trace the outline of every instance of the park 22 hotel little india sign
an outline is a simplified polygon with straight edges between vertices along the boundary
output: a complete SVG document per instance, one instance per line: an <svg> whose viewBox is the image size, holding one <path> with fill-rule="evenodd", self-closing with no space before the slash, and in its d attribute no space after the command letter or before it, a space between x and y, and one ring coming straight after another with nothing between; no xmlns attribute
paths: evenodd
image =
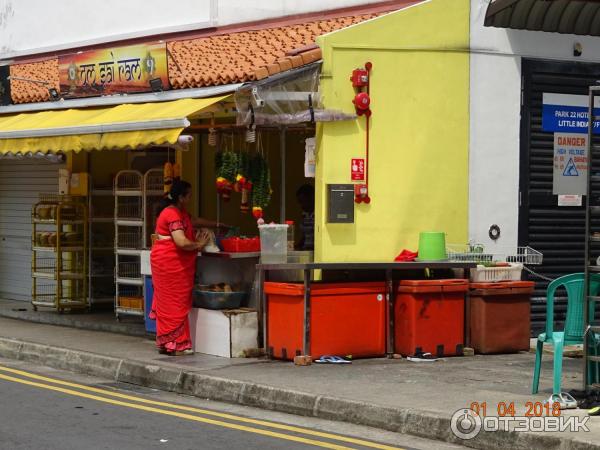
<svg viewBox="0 0 600 450"><path fill-rule="evenodd" d="M59 61L59 71L61 95L66 98L120 94L151 91L150 80L167 90L169 85L167 64L166 43L151 43L145 44L93 50L60 56Z"/></svg>

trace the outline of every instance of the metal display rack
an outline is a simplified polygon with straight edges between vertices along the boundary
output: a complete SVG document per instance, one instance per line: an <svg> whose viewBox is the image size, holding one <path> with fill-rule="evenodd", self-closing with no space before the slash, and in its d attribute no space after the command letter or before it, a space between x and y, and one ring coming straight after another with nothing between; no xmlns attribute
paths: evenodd
<svg viewBox="0 0 600 450"><path fill-rule="evenodd" d="M89 269L88 224L88 209L84 200L69 196L61 196L53 194L42 194L39 201L32 209L32 302L34 311L43 306L52 308L60 312L79 309L89 310L90 306L88 285Z"/></svg>
<svg viewBox="0 0 600 450"><path fill-rule="evenodd" d="M600 216L600 198L593 195L592 182L600 182L600 176L593 174L594 169L598 170L594 165L594 158L596 152L600 152L600 145L594 145L594 125L600 120L600 116L595 116L595 100L600 97L600 86L590 86L589 90L587 151L588 157L588 172L586 201L585 248L585 269L583 317L584 317L583 374L583 387L586 392L592 389L600 389L599 379L590 379L590 372L597 374L600 361L597 342L600 331L600 324L596 319L595 303L600 302L600 296L590 296L589 290L592 273L600 273L600 266L595 259L599 256L597 247L592 248L592 244L600 242L600 229L596 228L597 221Z"/></svg>
<svg viewBox="0 0 600 450"><path fill-rule="evenodd" d="M114 249L114 219L112 210L114 209L113 188L94 188L90 178L90 188L88 194L89 226L89 297L91 305L114 303L114 259L113 255Z"/></svg>
<svg viewBox="0 0 600 450"><path fill-rule="evenodd" d="M540 252L530 247L514 247L491 246L487 247L481 244L448 244L447 249L448 261L453 262L475 262L479 263L490 262L500 262L519 263L527 265L541 265L543 261L543 254Z"/></svg>
<svg viewBox="0 0 600 450"><path fill-rule="evenodd" d="M143 280L140 272L141 266L141 252L144 247L145 214L144 201L144 176L138 171L128 170L118 172L114 181L114 198L115 202L114 211L115 247L115 313L118 321L121 315L139 316L143 317L144 313L143 300Z"/></svg>

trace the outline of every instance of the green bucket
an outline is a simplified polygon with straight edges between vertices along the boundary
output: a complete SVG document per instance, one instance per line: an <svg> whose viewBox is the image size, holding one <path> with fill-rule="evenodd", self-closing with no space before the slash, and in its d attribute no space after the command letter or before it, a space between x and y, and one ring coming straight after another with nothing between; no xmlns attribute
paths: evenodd
<svg viewBox="0 0 600 450"><path fill-rule="evenodd" d="M447 259L445 237L445 233L441 232L421 232L419 238L418 259L422 261L435 261Z"/></svg>

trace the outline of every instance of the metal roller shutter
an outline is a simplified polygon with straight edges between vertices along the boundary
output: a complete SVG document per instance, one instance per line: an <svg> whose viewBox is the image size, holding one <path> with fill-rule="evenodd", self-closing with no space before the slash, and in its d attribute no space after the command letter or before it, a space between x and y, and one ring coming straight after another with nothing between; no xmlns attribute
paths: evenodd
<svg viewBox="0 0 600 450"><path fill-rule="evenodd" d="M58 169L65 166L60 164L52 163L37 159L25 159L20 161L16 160L0 160L0 298L15 300L31 300L31 208L38 200L39 193L55 193L58 189Z"/></svg>
<svg viewBox="0 0 600 450"><path fill-rule="evenodd" d="M584 250L585 212L583 207L557 207L558 198L552 192L553 168L553 133L542 132L542 93L553 93L587 95L588 87L600 79L600 65L592 64L548 62L544 61L523 61L523 103L521 121L521 201L519 217L519 237L520 245L528 245L544 253L544 266L532 268L537 272L552 279L571 273L584 271ZM532 302L532 336L542 332L545 325L546 311L545 293L548 282L533 276L528 278L536 282L536 288ZM566 298L560 297L555 307L555 315L559 324L563 322L566 309ZM600 193L600 185L596 185L592 188L595 193Z"/></svg>

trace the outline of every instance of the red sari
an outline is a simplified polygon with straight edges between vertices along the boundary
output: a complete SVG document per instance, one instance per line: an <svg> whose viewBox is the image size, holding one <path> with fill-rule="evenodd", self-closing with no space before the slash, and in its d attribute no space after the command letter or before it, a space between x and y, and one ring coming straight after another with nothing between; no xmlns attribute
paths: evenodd
<svg viewBox="0 0 600 450"><path fill-rule="evenodd" d="M197 252L183 250L177 247L173 239L156 239L151 252L151 263L154 292L152 311L150 316L156 317L156 344L159 349L169 352L182 351L192 348L188 318L188 314L192 305L192 293L194 282ZM172 206L163 209L157 220L156 233L163 236L171 236L171 232L182 229L189 240L194 240L194 232L190 215L186 212Z"/></svg>

